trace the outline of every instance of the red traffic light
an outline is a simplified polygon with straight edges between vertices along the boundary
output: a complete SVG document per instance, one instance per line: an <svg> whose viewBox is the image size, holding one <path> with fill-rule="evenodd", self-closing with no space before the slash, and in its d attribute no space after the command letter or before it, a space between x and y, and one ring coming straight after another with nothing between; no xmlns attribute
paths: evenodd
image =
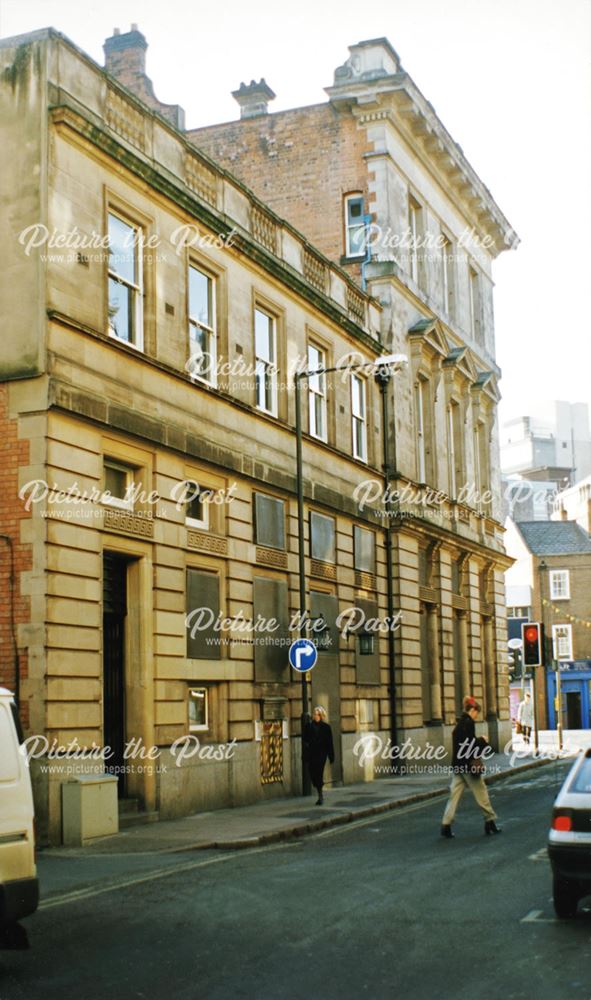
<svg viewBox="0 0 591 1000"><path fill-rule="evenodd" d="M523 662L524 666L537 666L542 665L543 661L542 650L542 630L539 623L522 623Z"/></svg>

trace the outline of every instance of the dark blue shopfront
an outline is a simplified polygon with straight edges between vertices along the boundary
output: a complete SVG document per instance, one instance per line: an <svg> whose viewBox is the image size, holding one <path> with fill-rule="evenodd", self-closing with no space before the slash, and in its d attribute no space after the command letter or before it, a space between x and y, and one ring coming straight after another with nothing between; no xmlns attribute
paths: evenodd
<svg viewBox="0 0 591 1000"><path fill-rule="evenodd" d="M561 661L560 666L561 693L562 707L562 723L563 729L591 729L591 659L576 661ZM549 728L556 729L556 671L548 671L547 678L548 712Z"/></svg>

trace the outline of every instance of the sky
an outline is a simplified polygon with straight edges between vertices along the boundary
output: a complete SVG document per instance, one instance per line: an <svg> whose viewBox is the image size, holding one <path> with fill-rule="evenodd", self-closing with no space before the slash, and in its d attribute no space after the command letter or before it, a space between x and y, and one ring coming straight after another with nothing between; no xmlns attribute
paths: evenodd
<svg viewBox="0 0 591 1000"><path fill-rule="evenodd" d="M501 254L494 268L497 359L503 372L501 419L527 413L534 400L546 399L591 402L590 256L591 212L591 0L373 0L372 4L349 0L304 0L288 6L278 0L225 0L217 5L171 0L0 0L0 36L5 37L53 25L102 65L102 44L116 26L126 32L135 21L148 40L147 70L160 100L185 107L187 128L236 118L238 109L230 94L241 82L264 76L277 95L272 111L324 101L336 67L348 58L348 46L363 39L388 36L403 64L474 167L521 238L519 249Z"/></svg>

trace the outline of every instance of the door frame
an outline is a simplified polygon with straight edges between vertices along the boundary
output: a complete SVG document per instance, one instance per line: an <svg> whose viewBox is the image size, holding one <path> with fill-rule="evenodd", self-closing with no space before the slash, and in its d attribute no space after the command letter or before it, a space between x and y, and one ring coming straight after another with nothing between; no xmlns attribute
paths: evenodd
<svg viewBox="0 0 591 1000"><path fill-rule="evenodd" d="M128 559L127 572L127 611L125 633L125 730L127 740L138 737L147 752L155 744L154 695L153 578L152 544L139 540L105 533L102 538L101 569L102 574L102 558L106 552ZM139 800L145 811L153 811L156 807L156 761L143 760L138 757L135 764L144 766L142 774L132 770L126 777L126 794ZM104 655L104 637L101 632L101 654ZM101 707L104 711L104 699L101 691ZM135 763L130 759L129 764Z"/></svg>

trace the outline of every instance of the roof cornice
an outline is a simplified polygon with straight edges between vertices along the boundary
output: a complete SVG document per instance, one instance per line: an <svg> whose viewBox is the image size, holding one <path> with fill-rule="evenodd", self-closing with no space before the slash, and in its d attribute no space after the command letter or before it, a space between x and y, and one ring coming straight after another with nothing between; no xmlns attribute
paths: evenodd
<svg viewBox="0 0 591 1000"><path fill-rule="evenodd" d="M507 249L515 249L520 242L519 237L466 157L461 147L453 139L430 104L407 73L402 71L371 80L353 79L325 89L334 108L350 111L361 124L373 123L379 120L389 120L421 154L426 156L430 164L442 176L444 183L466 207L468 216L473 219L477 228L492 235L495 246L490 248L493 257Z"/></svg>

